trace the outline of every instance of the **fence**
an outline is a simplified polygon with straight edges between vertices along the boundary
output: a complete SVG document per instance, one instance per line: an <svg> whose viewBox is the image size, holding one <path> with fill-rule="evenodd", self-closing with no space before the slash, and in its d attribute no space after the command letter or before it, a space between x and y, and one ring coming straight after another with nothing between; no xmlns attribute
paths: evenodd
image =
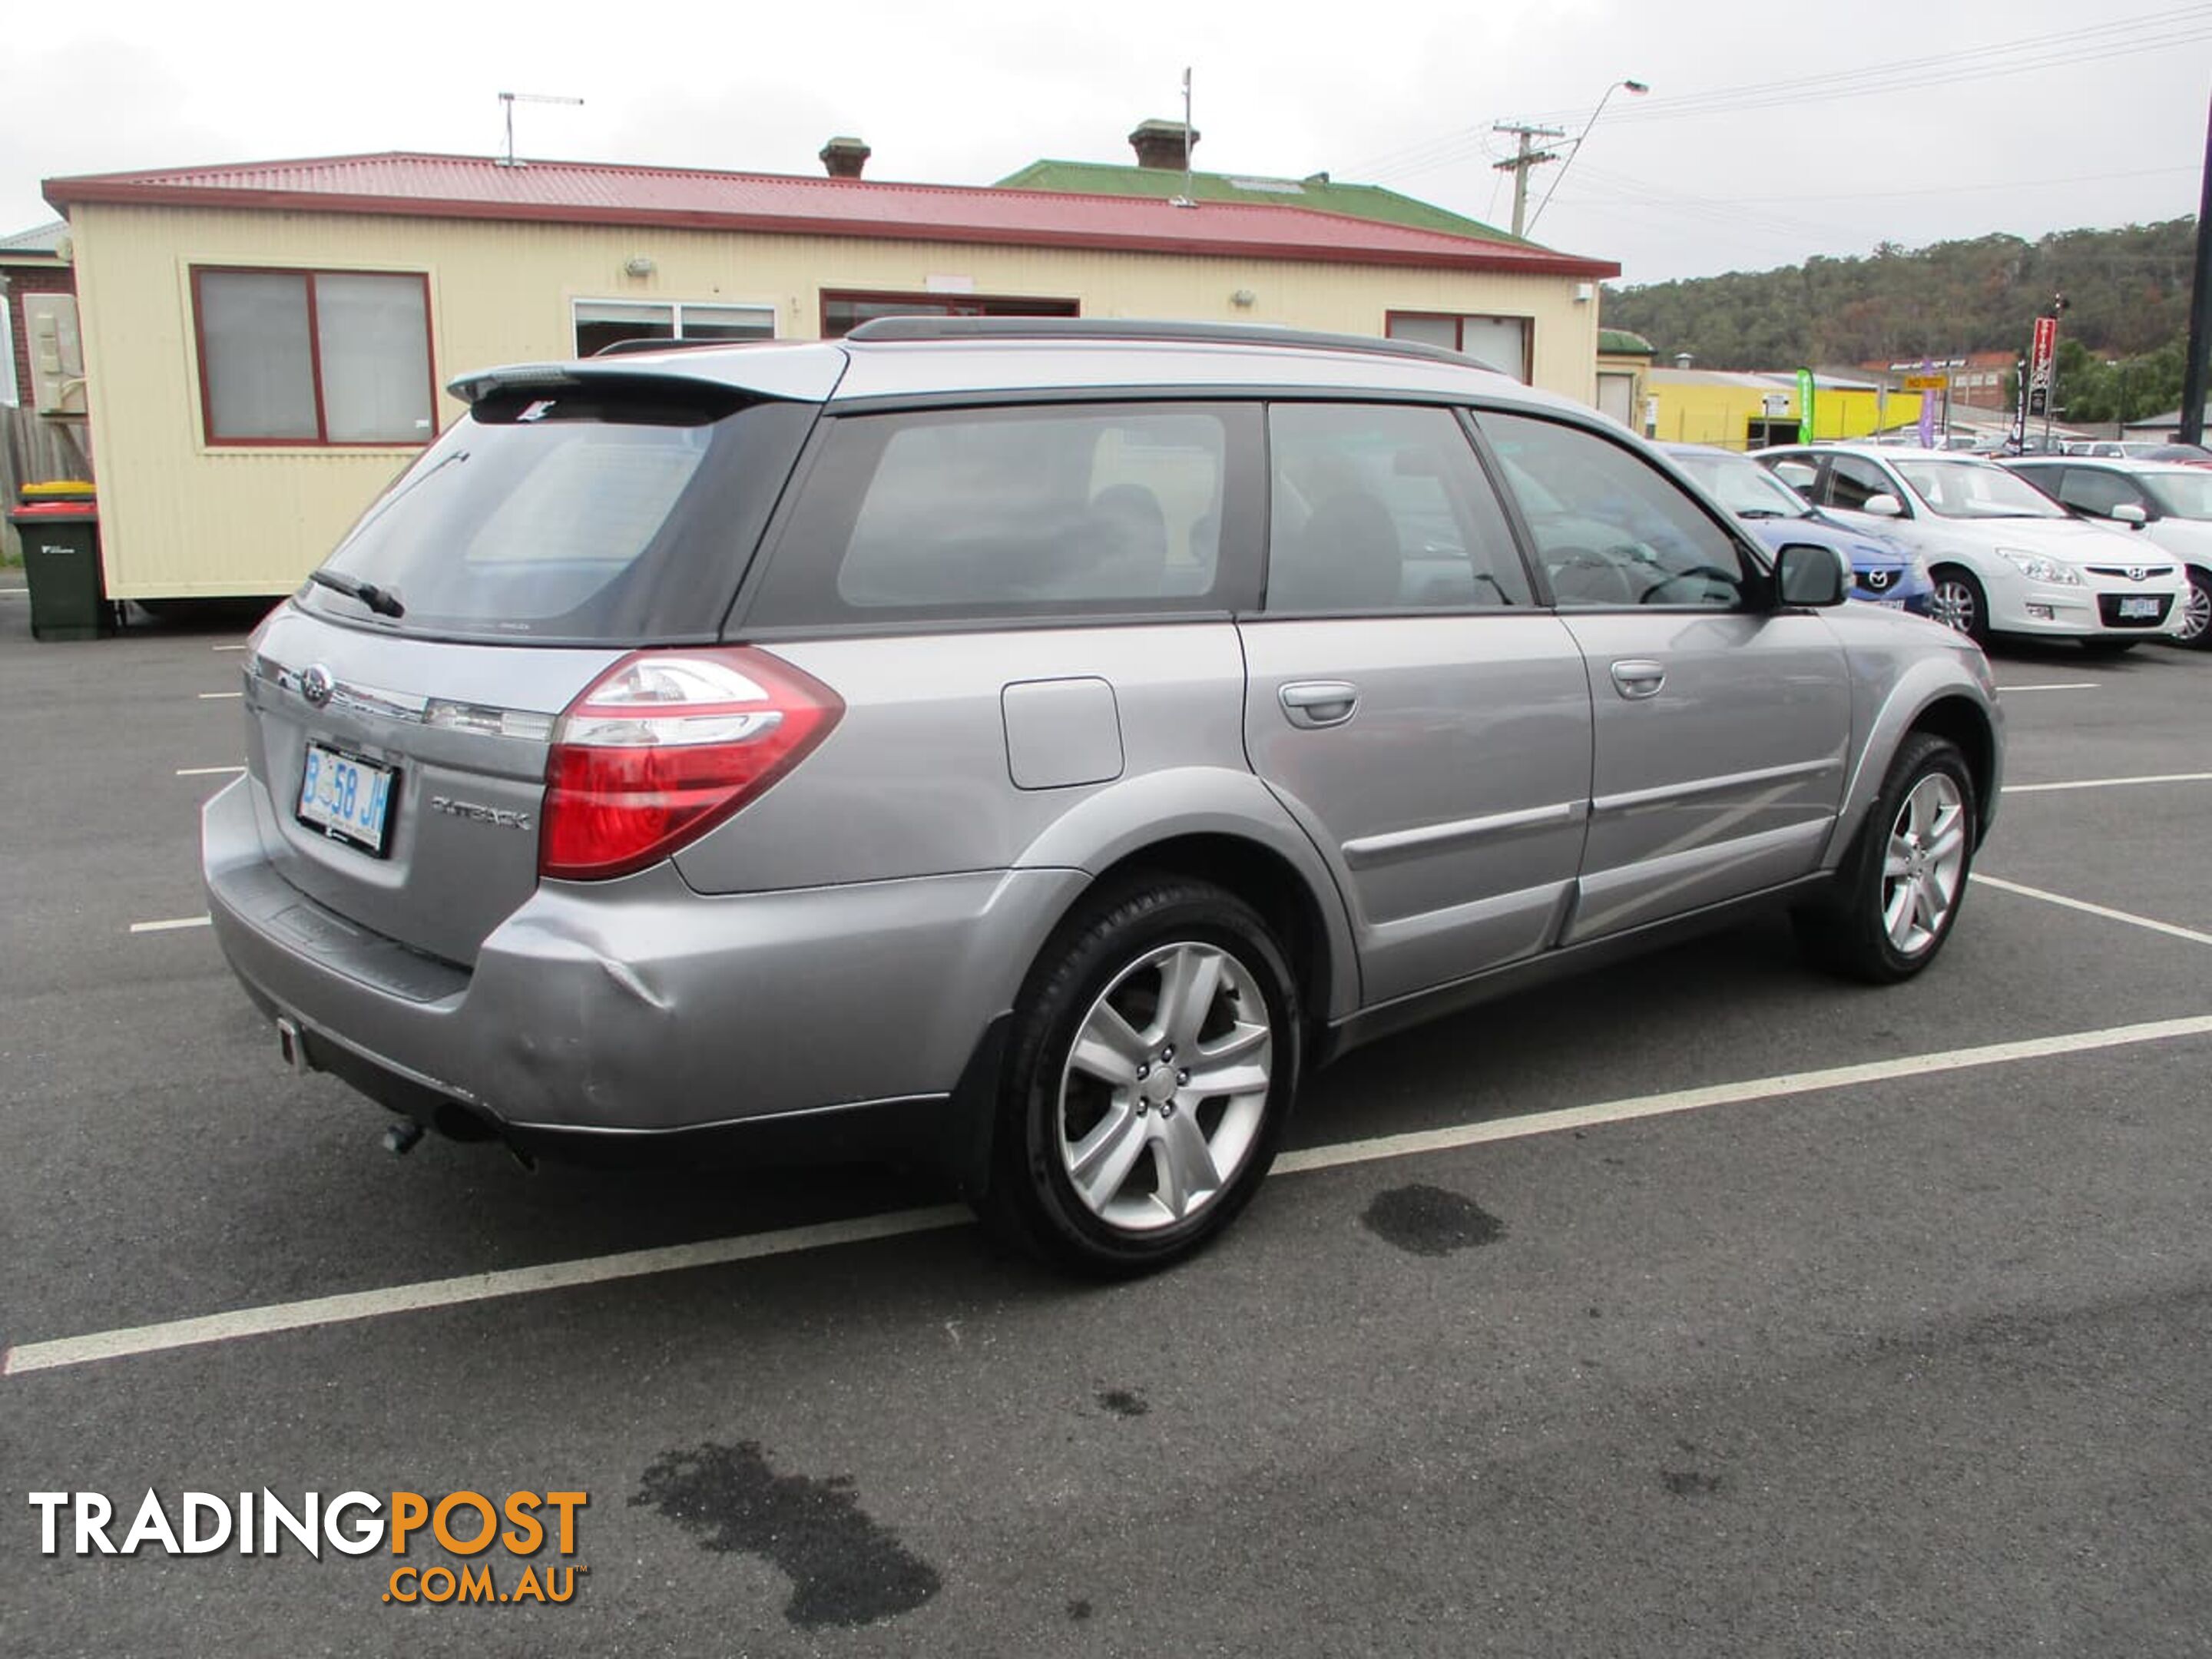
<svg viewBox="0 0 2212 1659"><path fill-rule="evenodd" d="M90 479L93 476L82 424L47 419L28 408L0 406L0 502L12 507L21 484L69 478ZM20 549L13 529L0 516L0 553L11 562L21 558Z"/></svg>

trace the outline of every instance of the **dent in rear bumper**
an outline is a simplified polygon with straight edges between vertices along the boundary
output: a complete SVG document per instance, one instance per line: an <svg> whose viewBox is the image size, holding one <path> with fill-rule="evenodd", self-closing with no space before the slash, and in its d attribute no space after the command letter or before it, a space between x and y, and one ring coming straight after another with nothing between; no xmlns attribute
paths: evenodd
<svg viewBox="0 0 2212 1659"><path fill-rule="evenodd" d="M706 897L691 890L668 864L613 883L546 883L486 939L471 970L418 958L417 978L395 985L388 952L410 952L333 916L285 884L263 860L244 779L211 799L204 813L204 868L216 933L234 969L255 995L356 1051L509 1124L547 1131L665 1132L852 1103L949 1096L993 1017L1010 1005L1036 946L1087 878L1068 870L990 871L770 893Z"/></svg>

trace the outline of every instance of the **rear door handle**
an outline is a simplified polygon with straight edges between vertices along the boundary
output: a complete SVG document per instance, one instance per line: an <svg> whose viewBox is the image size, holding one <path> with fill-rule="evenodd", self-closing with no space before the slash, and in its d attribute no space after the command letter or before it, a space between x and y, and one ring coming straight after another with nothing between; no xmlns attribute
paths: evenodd
<svg viewBox="0 0 2212 1659"><path fill-rule="evenodd" d="M1617 690L1622 697L1632 700L1646 699L1656 696L1662 687L1665 677L1664 665L1653 661L1640 659L1626 659L1614 662L1611 667L1611 676Z"/></svg>
<svg viewBox="0 0 2212 1659"><path fill-rule="evenodd" d="M1287 682L1279 689L1279 699L1288 720L1295 726L1308 728L1320 728L1340 725L1349 720L1356 710L1358 692L1356 685L1341 681Z"/></svg>

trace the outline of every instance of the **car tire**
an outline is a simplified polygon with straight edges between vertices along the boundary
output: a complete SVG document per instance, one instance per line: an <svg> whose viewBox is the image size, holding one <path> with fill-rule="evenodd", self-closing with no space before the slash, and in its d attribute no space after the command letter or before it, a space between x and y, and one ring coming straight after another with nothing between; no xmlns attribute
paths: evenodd
<svg viewBox="0 0 2212 1659"><path fill-rule="evenodd" d="M2182 632L2175 637L2178 644L2197 650L2212 650L2212 573L2192 566L2186 568L2190 591L2184 599L2185 611Z"/></svg>
<svg viewBox="0 0 2212 1659"><path fill-rule="evenodd" d="M1900 982L1921 972L1938 954L1957 918L1976 848L1979 808L1972 775L1957 745L1929 732L1910 734L1891 762L1881 792L1838 871L1828 898L1792 913L1801 947L1816 964L1844 976L1878 985Z"/></svg>
<svg viewBox="0 0 2212 1659"><path fill-rule="evenodd" d="M1932 586L1928 601L1928 614L1932 619L1950 627L1986 648L1990 642L1989 607L1985 589L1972 573L1956 565L1942 565L1931 571Z"/></svg>
<svg viewBox="0 0 2212 1659"><path fill-rule="evenodd" d="M1300 1076L1303 1026L1296 981L1284 950L1260 915L1225 890L1191 878L1162 875L1118 884L1088 900L1056 932L1035 965L1015 1011L1000 1089L990 1185L981 1208L994 1233L1058 1266L1101 1278L1153 1271L1188 1256L1228 1226L1263 1182L1282 1135Z"/></svg>

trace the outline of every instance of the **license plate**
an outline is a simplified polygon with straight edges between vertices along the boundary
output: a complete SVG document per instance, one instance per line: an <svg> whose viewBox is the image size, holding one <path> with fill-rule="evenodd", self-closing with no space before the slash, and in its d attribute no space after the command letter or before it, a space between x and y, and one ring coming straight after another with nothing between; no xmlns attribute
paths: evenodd
<svg viewBox="0 0 2212 1659"><path fill-rule="evenodd" d="M1903 609L1906 601L1900 598L1884 598L1875 602L1887 608Z"/></svg>
<svg viewBox="0 0 2212 1659"><path fill-rule="evenodd" d="M2117 615L2123 619L2142 618L2154 619L2160 614L2160 601L2153 597L2123 597L2118 602Z"/></svg>
<svg viewBox="0 0 2212 1659"><path fill-rule="evenodd" d="M297 809L299 818L329 836L381 856L386 849L394 769L368 760L311 743L306 748L301 787Z"/></svg>

